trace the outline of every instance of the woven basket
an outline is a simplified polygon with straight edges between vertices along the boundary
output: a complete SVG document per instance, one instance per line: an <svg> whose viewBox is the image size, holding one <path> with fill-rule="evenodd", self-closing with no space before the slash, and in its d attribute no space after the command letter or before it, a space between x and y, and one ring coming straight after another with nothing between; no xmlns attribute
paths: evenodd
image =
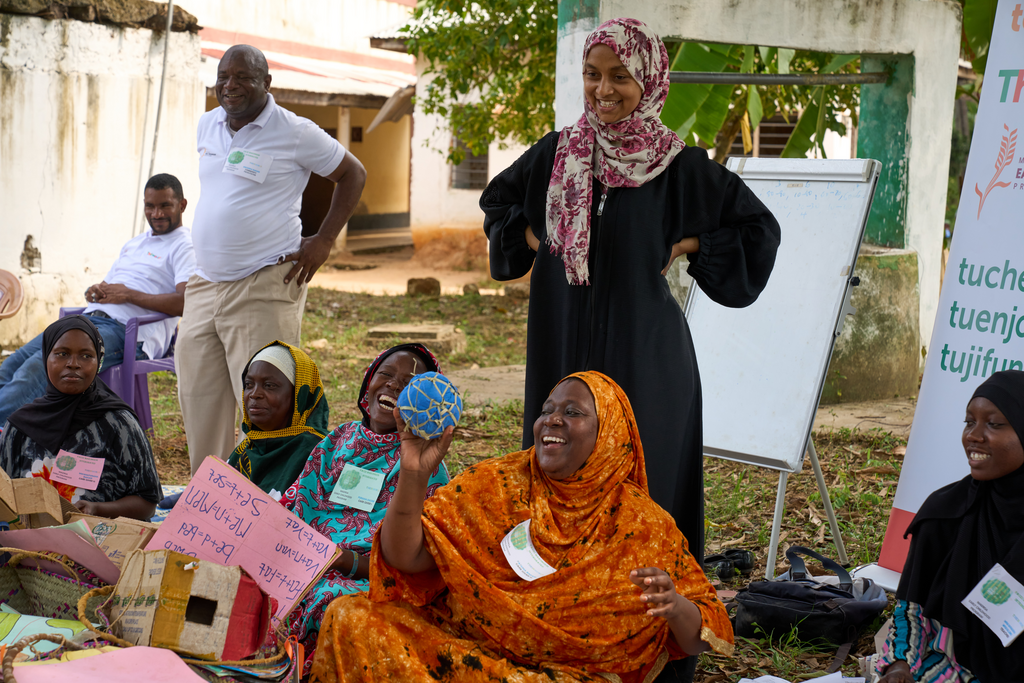
<svg viewBox="0 0 1024 683"><path fill-rule="evenodd" d="M8 555L0 567L0 602L6 602L14 609L24 614L77 621L78 617L77 604L82 595L99 586L81 578L74 579L41 569L11 565ZM89 600L86 615L93 622L102 622L94 610L105 601L101 595ZM91 574L87 570L70 561L61 562L79 576ZM44 557L40 554L18 551L33 557ZM50 556L45 558L59 562Z"/></svg>

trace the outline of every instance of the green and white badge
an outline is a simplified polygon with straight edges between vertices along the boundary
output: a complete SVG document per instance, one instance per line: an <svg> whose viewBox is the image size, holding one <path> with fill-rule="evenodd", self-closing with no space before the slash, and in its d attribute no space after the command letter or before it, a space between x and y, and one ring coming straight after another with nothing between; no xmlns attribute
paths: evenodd
<svg viewBox="0 0 1024 683"><path fill-rule="evenodd" d="M261 184L265 181L270 168L275 158L267 154L254 151L236 148L230 151L224 164L222 172L247 178Z"/></svg>
<svg viewBox="0 0 1024 683"><path fill-rule="evenodd" d="M385 475L379 472L363 469L351 463L347 463L344 467L334 488L329 498L331 502L369 512L373 509L385 480Z"/></svg>
<svg viewBox="0 0 1024 683"><path fill-rule="evenodd" d="M1024 630L1024 587L997 562L961 603L974 614L998 636L1004 647L1010 645Z"/></svg>
<svg viewBox="0 0 1024 683"><path fill-rule="evenodd" d="M501 541L501 547L510 565L519 577L527 581L532 581L555 572L555 568L546 563L537 552L532 542L530 531L531 519L527 520L514 527Z"/></svg>

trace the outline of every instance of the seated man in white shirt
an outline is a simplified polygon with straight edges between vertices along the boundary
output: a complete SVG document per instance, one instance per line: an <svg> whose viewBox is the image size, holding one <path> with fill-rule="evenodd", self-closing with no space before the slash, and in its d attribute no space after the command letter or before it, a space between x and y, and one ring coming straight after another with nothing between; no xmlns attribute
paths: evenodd
<svg viewBox="0 0 1024 683"><path fill-rule="evenodd" d="M87 307L85 311L100 332L104 346L103 370L121 363L124 357L125 324L129 319L155 312L165 313L172 318L138 327L138 347L131 350L137 358L161 358L166 355L183 308L185 285L195 270L195 259L190 230L182 226L182 214L187 204L178 178L168 174L158 174L149 179L145 187L143 211L151 229L127 241L103 282L88 287L85 293ZM39 335L0 364L0 426L4 425L11 413L47 392L46 362L42 355L42 335Z"/></svg>

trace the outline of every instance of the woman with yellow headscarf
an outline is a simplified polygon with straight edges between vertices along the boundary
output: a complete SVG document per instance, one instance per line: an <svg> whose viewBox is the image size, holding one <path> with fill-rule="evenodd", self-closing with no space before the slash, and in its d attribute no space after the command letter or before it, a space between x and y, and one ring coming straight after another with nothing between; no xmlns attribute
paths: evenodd
<svg viewBox="0 0 1024 683"><path fill-rule="evenodd" d="M328 432L329 408L317 366L305 352L284 342L277 340L261 348L251 359L243 371L243 430L245 437L230 456L228 463L266 492L278 499L298 477L311 452Z"/></svg>
<svg viewBox="0 0 1024 683"><path fill-rule="evenodd" d="M630 403L618 385L600 372L579 372L565 379L549 395L534 426L535 447L473 466L424 502L424 490L451 442L452 431L429 443L402 430L402 475L371 552L370 593L336 599L325 614L310 680L324 683L336 681L575 681L618 680L628 683L652 680L668 662L709 649L732 652L732 630L723 606L692 556L672 517L652 501L648 493L643 450Z"/></svg>

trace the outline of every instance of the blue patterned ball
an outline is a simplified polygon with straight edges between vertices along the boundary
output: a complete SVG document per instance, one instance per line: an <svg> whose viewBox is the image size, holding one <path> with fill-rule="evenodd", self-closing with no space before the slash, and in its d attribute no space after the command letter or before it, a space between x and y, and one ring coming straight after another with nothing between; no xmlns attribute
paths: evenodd
<svg viewBox="0 0 1024 683"><path fill-rule="evenodd" d="M414 377L401 393L397 404L402 418L411 432L419 437L430 440L440 437L448 426L456 426L462 414L462 399L456 387L444 376L436 372L427 372Z"/></svg>

